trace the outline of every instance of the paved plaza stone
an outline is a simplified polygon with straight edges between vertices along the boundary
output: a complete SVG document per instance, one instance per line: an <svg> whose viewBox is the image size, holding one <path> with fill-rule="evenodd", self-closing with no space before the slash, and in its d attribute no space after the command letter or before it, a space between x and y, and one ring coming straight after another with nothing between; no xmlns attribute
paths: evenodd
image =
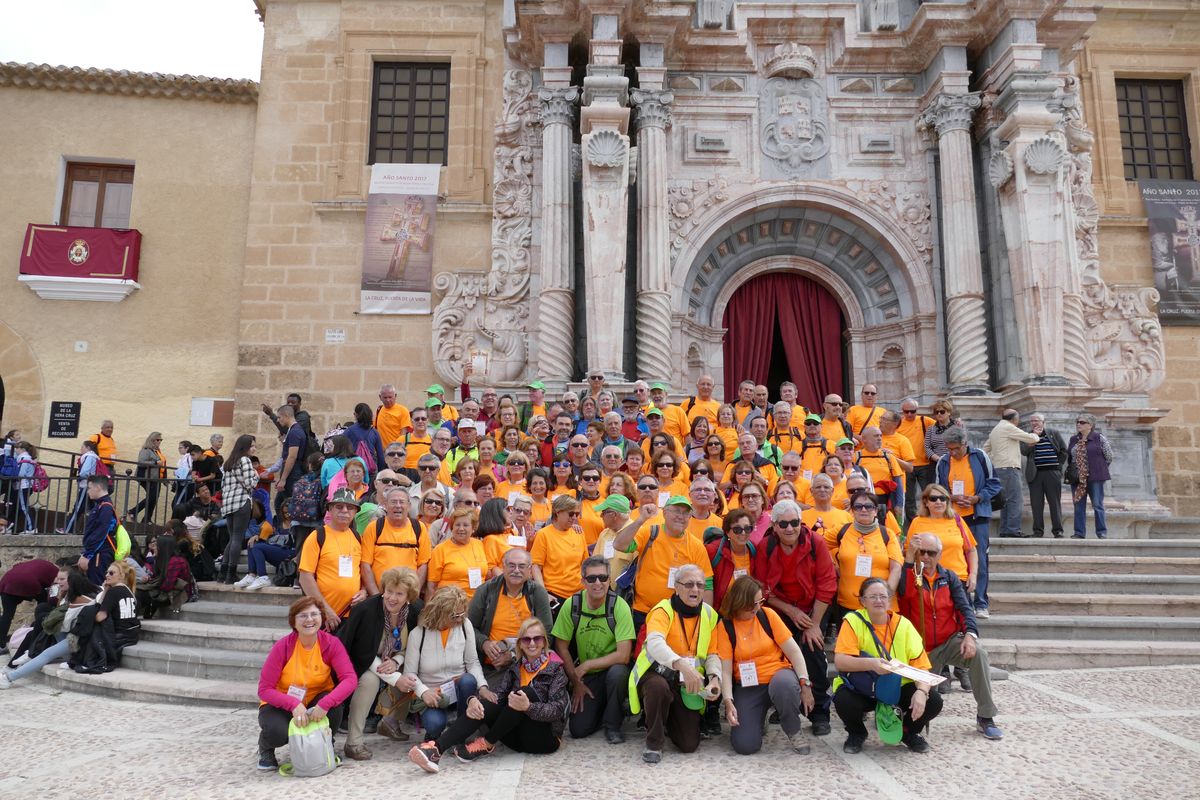
<svg viewBox="0 0 1200 800"><path fill-rule="evenodd" d="M521 796L600 798L795 797L810 800L853 798L977 798L1090 800L1200 797L1200 673L1193 666L1094 670L1017 672L994 686L1005 740L990 742L974 731L974 704L969 694L954 690L928 735L933 748L928 755L915 755L900 747L883 747L873 736L860 756L841 753L844 731L835 719L833 735L817 740L810 756L792 755L778 726L772 726L761 754L745 757L732 754L727 737L705 742L697 754L682 755L667 747L662 764L651 767L640 762L641 741L629 722L627 744L610 747L599 735L583 741L571 740L554 756L524 756L499 747L495 756L469 766L449 758L440 776L425 775L406 759L408 744L367 736L376 758L368 762L348 762L326 778L304 780L255 771L257 715L253 709L228 710L132 702L58 691L36 682L0 693L0 797L80 797L277 798L281 791L317 792L329 797L377 798L385 796L506 799Z"/></svg>

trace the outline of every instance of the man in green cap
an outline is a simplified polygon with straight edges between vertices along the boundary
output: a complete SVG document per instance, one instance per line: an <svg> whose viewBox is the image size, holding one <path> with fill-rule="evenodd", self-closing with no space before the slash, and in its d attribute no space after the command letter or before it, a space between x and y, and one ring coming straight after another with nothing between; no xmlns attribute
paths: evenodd
<svg viewBox="0 0 1200 800"><path fill-rule="evenodd" d="M662 382L652 382L649 388L651 400L655 406L663 411L665 432L674 437L676 441L682 443L691 429L686 413L677 405L670 404L667 399L668 386Z"/></svg>
<svg viewBox="0 0 1200 800"><path fill-rule="evenodd" d="M456 422L458 418L458 414L456 409L445 401L443 385L435 383L430 385L426 390L427 397L431 399L436 399L440 401L442 405L442 419L452 422Z"/></svg>
<svg viewBox="0 0 1200 800"><path fill-rule="evenodd" d="M831 444L822 433L822 416L810 413L804 417L804 438L798 449L801 455L801 470L804 477L810 480L812 476L820 473L824 464L826 457L833 454L834 450Z"/></svg>
<svg viewBox="0 0 1200 800"><path fill-rule="evenodd" d="M529 400L521 402L518 406L518 415L520 427L523 431L527 430L530 420L537 415L546 416L547 412L545 404L545 383L539 379L528 384Z"/></svg>
<svg viewBox="0 0 1200 800"><path fill-rule="evenodd" d="M348 615L352 607L367 597L361 581L361 543L351 524L361 505L349 488L336 491L327 504L330 521L306 538L300 557L299 570L299 584L304 594L316 599L321 608L326 630L334 631Z"/></svg>

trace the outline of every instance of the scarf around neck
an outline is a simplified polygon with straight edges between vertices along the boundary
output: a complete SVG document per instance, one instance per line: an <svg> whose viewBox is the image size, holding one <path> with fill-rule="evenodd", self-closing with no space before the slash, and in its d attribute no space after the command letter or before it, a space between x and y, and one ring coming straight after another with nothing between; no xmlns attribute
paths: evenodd
<svg viewBox="0 0 1200 800"><path fill-rule="evenodd" d="M685 603L676 595L672 595L670 602L674 611L684 617L691 618L697 617L700 613L702 604L694 607L689 606Z"/></svg>

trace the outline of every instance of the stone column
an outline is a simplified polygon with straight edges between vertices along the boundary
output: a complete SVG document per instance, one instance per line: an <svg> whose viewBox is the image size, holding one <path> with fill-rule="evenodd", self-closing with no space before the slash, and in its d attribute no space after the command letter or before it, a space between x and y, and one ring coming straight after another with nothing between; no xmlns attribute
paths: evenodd
<svg viewBox="0 0 1200 800"><path fill-rule="evenodd" d="M940 159L940 191L942 203L946 319L949 383L953 393L973 393L988 390L987 337L970 127L975 110L982 104L978 93L938 94L922 116L922 121L937 133Z"/></svg>
<svg viewBox="0 0 1200 800"><path fill-rule="evenodd" d="M538 95L543 126L541 279L542 287L538 303L539 325L538 332L539 350L538 377L555 381L569 381L573 376L575 329L574 311L571 162L572 121L580 90L576 87L540 89Z"/></svg>
<svg viewBox="0 0 1200 800"><path fill-rule="evenodd" d="M638 153L637 181L639 222L637 293L637 376L642 379L669 381L672 375L670 269L667 194L667 146L666 129L671 124L670 111L673 95L667 92L638 90L630 94L636 110Z"/></svg>

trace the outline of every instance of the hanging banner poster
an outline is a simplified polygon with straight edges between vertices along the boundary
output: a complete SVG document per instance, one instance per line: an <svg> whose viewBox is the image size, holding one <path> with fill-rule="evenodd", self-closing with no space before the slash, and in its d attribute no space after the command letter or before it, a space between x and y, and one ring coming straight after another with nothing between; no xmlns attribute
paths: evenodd
<svg viewBox="0 0 1200 800"><path fill-rule="evenodd" d="M1200 182L1180 181L1140 180L1139 185L1149 225L1154 282L1160 297L1157 311L1162 325L1200 325Z"/></svg>
<svg viewBox="0 0 1200 800"><path fill-rule="evenodd" d="M431 314L431 301L436 208L440 166L423 164L375 164L372 169L365 224L360 309L363 314Z"/></svg>

